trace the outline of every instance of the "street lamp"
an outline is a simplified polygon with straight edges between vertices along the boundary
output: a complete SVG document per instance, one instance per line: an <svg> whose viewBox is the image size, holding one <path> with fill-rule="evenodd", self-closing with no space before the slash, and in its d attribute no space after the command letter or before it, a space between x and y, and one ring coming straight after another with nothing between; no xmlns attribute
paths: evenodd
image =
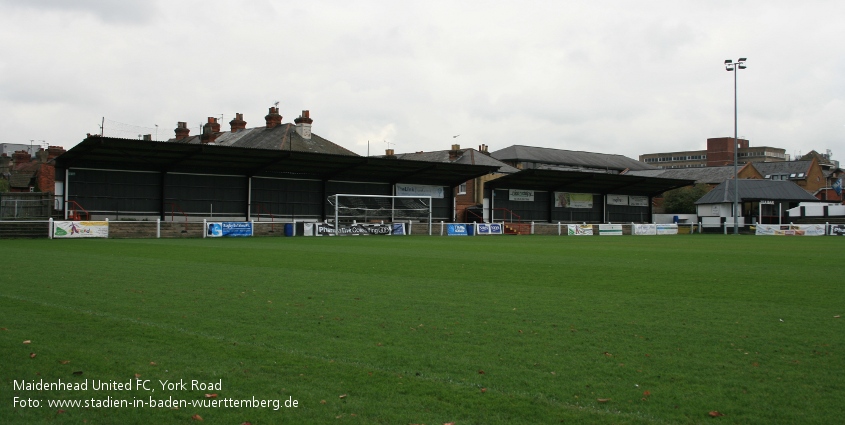
<svg viewBox="0 0 845 425"><path fill-rule="evenodd" d="M746 69L744 62L748 59L744 58L739 58L735 63L730 59L725 60L726 70L734 73L734 122L735 126L734 143L734 179L735 183L734 192L734 235L738 234L739 200L738 174L738 170L737 166L738 162L738 143L737 120L737 80L736 71L739 69Z"/></svg>

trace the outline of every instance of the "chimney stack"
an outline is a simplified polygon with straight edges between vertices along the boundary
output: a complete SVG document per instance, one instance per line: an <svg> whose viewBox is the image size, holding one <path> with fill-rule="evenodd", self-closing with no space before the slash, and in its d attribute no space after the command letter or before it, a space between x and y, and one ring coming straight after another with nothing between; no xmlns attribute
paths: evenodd
<svg viewBox="0 0 845 425"><path fill-rule="evenodd" d="M187 127L187 123L185 122L178 122L177 124L177 128L174 130L175 134L175 139L177 140L181 140L186 138L189 137L190 130Z"/></svg>
<svg viewBox="0 0 845 425"><path fill-rule="evenodd" d="M385 153L386 153L385 157L389 159L396 159L396 157L394 153L394 149L386 149Z"/></svg>
<svg viewBox="0 0 845 425"><path fill-rule="evenodd" d="M202 128L201 143L206 144L213 144L220 130L220 126L215 117L208 117L208 122L204 124Z"/></svg>
<svg viewBox="0 0 845 425"><path fill-rule="evenodd" d="M243 114L241 113L236 113L236 115L235 119L231 120L229 123L231 128L231 132L236 132L236 131L245 129L247 123L243 120Z"/></svg>
<svg viewBox="0 0 845 425"><path fill-rule="evenodd" d="M152 135L150 134L145 134L147 135L143 135L143 140L146 141L152 141Z"/></svg>
<svg viewBox="0 0 845 425"><path fill-rule="evenodd" d="M58 146L48 146L48 160L50 160L55 158L66 152L62 147Z"/></svg>
<svg viewBox="0 0 845 425"><path fill-rule="evenodd" d="M489 149L488 151L488 146L485 144L483 144L479 146L479 152L488 156L490 156Z"/></svg>
<svg viewBox="0 0 845 425"><path fill-rule="evenodd" d="M460 145L458 144L454 144L453 143L452 148L449 152L449 160L452 161L456 160L459 157L460 153Z"/></svg>
<svg viewBox="0 0 845 425"><path fill-rule="evenodd" d="M24 150L19 151L15 151L13 154L13 162L15 166L31 162L31 156L28 151Z"/></svg>
<svg viewBox="0 0 845 425"><path fill-rule="evenodd" d="M303 110L301 115L297 118L294 121L296 125L296 131L303 139L310 140L311 138L311 126L313 121L310 117L310 110Z"/></svg>
<svg viewBox="0 0 845 425"><path fill-rule="evenodd" d="M283 118L279 113L278 107L270 107L268 115L265 116L266 124L266 128L270 129L275 127L281 125L282 119Z"/></svg>
<svg viewBox="0 0 845 425"><path fill-rule="evenodd" d="M42 163L47 163L49 159L49 155L48 151L42 148L43 149L39 149L36 153L36 157L38 162L44 164Z"/></svg>

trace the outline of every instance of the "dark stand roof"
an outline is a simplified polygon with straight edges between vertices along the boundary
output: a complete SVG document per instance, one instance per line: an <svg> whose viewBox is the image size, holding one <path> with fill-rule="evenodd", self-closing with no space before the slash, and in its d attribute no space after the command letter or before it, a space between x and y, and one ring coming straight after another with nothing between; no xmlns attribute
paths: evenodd
<svg viewBox="0 0 845 425"><path fill-rule="evenodd" d="M499 189L517 189L551 191L561 191L587 193L633 195L644 195L653 196L675 188L692 185L694 180L671 179L637 176L570 171L530 169L508 175L486 183L487 187Z"/></svg>
<svg viewBox="0 0 845 425"><path fill-rule="evenodd" d="M739 201L753 201L766 200L790 202L820 202L819 200L796 184L790 181L780 181L753 179L739 179ZM734 180L729 180L719 185L694 203L699 204L733 203L736 185Z"/></svg>
<svg viewBox="0 0 845 425"><path fill-rule="evenodd" d="M210 145L161 142L91 136L56 159L57 168L95 168L119 170L174 172L296 178L309 179L440 185L454 187L468 180L497 171L498 167L494 166L428 162L307 152Z"/></svg>

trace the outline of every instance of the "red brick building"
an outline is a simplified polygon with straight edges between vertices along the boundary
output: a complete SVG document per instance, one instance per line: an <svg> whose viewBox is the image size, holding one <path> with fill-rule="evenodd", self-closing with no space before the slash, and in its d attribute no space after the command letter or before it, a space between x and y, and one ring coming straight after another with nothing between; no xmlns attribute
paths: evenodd
<svg viewBox="0 0 845 425"><path fill-rule="evenodd" d="M705 150L669 152L645 154L639 156L640 161L661 168L671 169L680 168L715 167L719 166L732 165L734 160L734 138L730 137L708 138ZM739 148L737 152L737 162L741 164L761 162L779 162L788 161L789 157L783 149L763 146L759 147L751 147L749 141L745 139L737 139L737 144Z"/></svg>
<svg viewBox="0 0 845 425"><path fill-rule="evenodd" d="M34 158L26 151L15 151L11 157L4 154L0 158L0 176L8 180L10 192L48 192L53 193L55 189L55 158L66 151L61 147L55 146L50 146L46 149L39 149Z"/></svg>

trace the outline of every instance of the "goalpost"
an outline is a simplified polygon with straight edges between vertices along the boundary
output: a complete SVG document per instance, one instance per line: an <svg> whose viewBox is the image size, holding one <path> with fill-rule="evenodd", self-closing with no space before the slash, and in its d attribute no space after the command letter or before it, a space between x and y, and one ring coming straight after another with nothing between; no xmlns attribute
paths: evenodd
<svg viewBox="0 0 845 425"><path fill-rule="evenodd" d="M431 235L432 209L432 196L371 195L357 194L337 194L328 196L328 201L334 208L335 225L338 229L341 218L351 221L361 221L365 223L375 220L390 222L411 222L415 220L427 223Z"/></svg>

